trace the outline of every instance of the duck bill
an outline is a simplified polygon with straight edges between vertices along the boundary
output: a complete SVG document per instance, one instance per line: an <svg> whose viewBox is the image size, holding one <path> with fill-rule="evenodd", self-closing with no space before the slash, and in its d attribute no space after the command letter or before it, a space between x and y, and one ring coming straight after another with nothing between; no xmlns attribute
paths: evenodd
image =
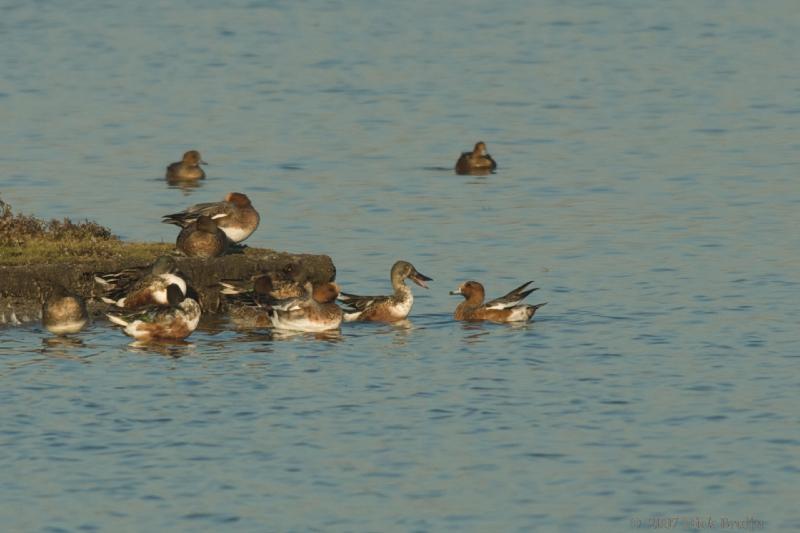
<svg viewBox="0 0 800 533"><path fill-rule="evenodd" d="M428 281L433 281L432 278L426 276L416 271L414 271L409 277L413 282L422 287L428 289L428 285L424 282Z"/></svg>
<svg viewBox="0 0 800 533"><path fill-rule="evenodd" d="M458 289L451 291L449 291L449 294L452 295L461 295L462 293L461 289L459 287Z"/></svg>
<svg viewBox="0 0 800 533"><path fill-rule="evenodd" d="M200 159L199 164L204 165L208 165L208 164L205 160L201 160Z"/></svg>

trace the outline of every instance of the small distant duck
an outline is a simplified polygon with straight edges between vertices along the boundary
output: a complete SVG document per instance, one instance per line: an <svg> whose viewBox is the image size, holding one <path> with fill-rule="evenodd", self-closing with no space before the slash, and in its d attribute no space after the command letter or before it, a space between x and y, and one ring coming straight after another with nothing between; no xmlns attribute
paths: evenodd
<svg viewBox="0 0 800 533"><path fill-rule="evenodd" d="M431 278L419 273L411 263L402 260L396 262L392 267L390 277L394 293L388 296L359 296L352 294L342 293L338 299L350 308L344 315L344 321L371 321L396 322L404 319L408 316L413 304L413 295L410 288L406 286L404 281L407 277L420 286L427 289L426 281L433 281Z"/></svg>
<svg viewBox="0 0 800 533"><path fill-rule="evenodd" d="M195 180L205 178L205 174L203 170L199 165L208 165L202 158L199 152L195 150L191 150L184 153L182 161L173 163L168 166L166 172L166 179L175 181L186 180Z"/></svg>
<svg viewBox="0 0 800 533"><path fill-rule="evenodd" d="M119 272L95 276L94 280L102 285L108 295L101 298L104 302L126 309L136 309L150 305L168 305L167 290L168 286L174 284L179 287L183 295L186 295L187 286L186 282L177 272L177 267L174 259L170 256L160 256L150 266L127 269Z"/></svg>
<svg viewBox="0 0 800 533"><path fill-rule="evenodd" d="M217 257L224 254L227 248L229 242L227 236L217 225L213 219L205 215L200 215L196 221L185 226L178 235L176 243L176 248L189 257L197 257L206 258Z"/></svg>
<svg viewBox="0 0 800 533"><path fill-rule="evenodd" d="M458 159L454 169L457 174L485 174L495 170L497 165L493 158L486 151L486 146L484 142L480 141L476 143L472 152L463 152Z"/></svg>
<svg viewBox="0 0 800 533"><path fill-rule="evenodd" d="M258 213L253 207L249 198L244 193L232 192L227 194L224 200L220 202L203 203L194 205L181 212L163 216L162 222L185 227L198 219L201 215L205 215L213 219L217 225L233 243L238 243L249 237L259 225L260 217Z"/></svg>
<svg viewBox="0 0 800 533"><path fill-rule="evenodd" d="M56 284L43 304L42 313L42 323L47 330L56 335L64 335L77 333L89 322L89 316L85 300L80 296L66 290L63 286Z"/></svg>
<svg viewBox="0 0 800 533"><path fill-rule="evenodd" d="M197 301L191 298L185 297L179 286L175 284L170 284L167 289L168 307L153 306L139 313L123 317L110 314L106 315L111 322L124 327L124 332L128 335L142 341L161 340L182 340L189 336L196 328L199 322L201 310Z"/></svg>
<svg viewBox="0 0 800 533"><path fill-rule="evenodd" d="M455 320L470 321L479 321L486 320L499 323L517 322L530 320L538 309L544 306L547 302L535 305L520 304L521 301L538 288L526 289L533 282L529 281L518 287L502 297L483 303L485 296L484 288L478 281L468 281L461 284L457 290L449 292L453 295L463 295L466 300L457 306L454 316Z"/></svg>
<svg viewBox="0 0 800 533"><path fill-rule="evenodd" d="M343 318L343 312L335 302L340 291L336 283L331 282L319 284L312 287L310 281L307 285L308 296L285 301L279 306L273 304L271 316L273 328L284 330L310 332L318 332L339 329Z"/></svg>

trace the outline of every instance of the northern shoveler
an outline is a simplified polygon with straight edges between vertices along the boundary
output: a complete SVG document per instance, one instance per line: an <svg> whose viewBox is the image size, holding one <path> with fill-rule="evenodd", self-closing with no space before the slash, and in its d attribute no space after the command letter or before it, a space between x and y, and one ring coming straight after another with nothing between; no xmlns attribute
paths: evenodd
<svg viewBox="0 0 800 533"><path fill-rule="evenodd" d="M273 328L283 330L313 332L318 332L338 329L343 319L342 311L335 302L340 290L336 283L330 282L320 284L310 287L310 281L307 285L309 296L284 301L280 307L274 304L271 316Z"/></svg>
<svg viewBox="0 0 800 533"><path fill-rule="evenodd" d="M187 288L186 282L177 272L177 267L174 259L170 256L159 256L151 266L127 269L120 272L101 275L95 275L95 281L103 286L107 296L101 297L104 302L126 309L135 309L150 305L168 305L167 287L172 284L176 284L185 296Z"/></svg>
<svg viewBox="0 0 800 533"><path fill-rule="evenodd" d="M198 165L208 165L202 158L199 152L195 150L191 150L184 153L182 161L172 163L167 167L165 176L167 180L177 181L184 180L193 180L206 178L203 169Z"/></svg>
<svg viewBox="0 0 800 533"><path fill-rule="evenodd" d="M454 316L455 320L472 321L479 321L486 320L499 323L527 321L533 317L537 309L543 306L548 302L535 305L520 304L521 301L538 288L526 289L533 281L527 282L501 297L484 303L485 294L484 287L477 281L468 281L461 284L457 290L449 292L453 295L463 295L465 300L457 306Z"/></svg>
<svg viewBox="0 0 800 533"><path fill-rule="evenodd" d="M342 293L338 299L350 308L344 315L345 321L373 321L394 322L402 320L408 316L413 304L413 295L410 288L406 286L404 281L406 278L410 279L421 287L428 288L426 281L432 281L432 279L418 272L411 263L404 261L397 261L392 267L390 276L394 293L389 296L359 296L352 294Z"/></svg>
<svg viewBox="0 0 800 533"><path fill-rule="evenodd" d="M194 205L181 212L163 216L162 222L185 227L198 219L200 215L205 215L213 219L217 225L228 237L234 243L238 243L249 237L259 225L260 217L258 213L253 207L249 198L244 193L232 192L227 194L224 200L220 202L203 203Z"/></svg>
<svg viewBox="0 0 800 533"><path fill-rule="evenodd" d="M178 236L176 243L176 249L190 257L200 257L204 258L217 257L224 254L227 248L229 242L227 236L217 225L213 219L205 215L200 215L195 222L189 224L182 229Z"/></svg>
<svg viewBox="0 0 800 533"><path fill-rule="evenodd" d="M90 321L85 300L80 296L70 292L60 285L54 285L42 308L42 323L47 330L56 335L65 335L79 332Z"/></svg>
<svg viewBox="0 0 800 533"><path fill-rule="evenodd" d="M476 143L472 152L463 152L458 159L455 166L455 172L458 174L486 174L496 169L497 165L493 158L486 151L486 146L484 142L480 141Z"/></svg>
<svg viewBox="0 0 800 533"><path fill-rule="evenodd" d="M167 289L169 307L153 306L141 312L123 317L110 314L106 315L111 322L124 327L124 332L128 335L142 341L158 340L181 340L189 336L197 327L201 314L201 309L197 301L191 298L185 297L179 286L175 284L170 284Z"/></svg>

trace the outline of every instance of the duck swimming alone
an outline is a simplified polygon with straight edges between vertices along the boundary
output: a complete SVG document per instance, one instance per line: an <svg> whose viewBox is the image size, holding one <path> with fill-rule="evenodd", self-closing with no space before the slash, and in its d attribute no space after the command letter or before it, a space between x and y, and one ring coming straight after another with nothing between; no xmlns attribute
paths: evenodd
<svg viewBox="0 0 800 533"><path fill-rule="evenodd" d="M225 252L229 242L227 236L217 225L213 219L205 215L200 215L195 222L189 224L182 229L177 238L176 247L179 251L190 257L197 257L208 258L222 256Z"/></svg>
<svg viewBox="0 0 800 533"><path fill-rule="evenodd" d="M182 161L172 163L167 167L165 176L167 180L175 181L186 180L195 180L205 178L205 174L203 170L199 165L208 165L202 158L199 152L195 150L191 150L184 153Z"/></svg>
<svg viewBox="0 0 800 533"><path fill-rule="evenodd" d="M310 281L307 285L308 296L284 301L279 305L273 304L273 309L271 314L272 324L275 329L294 331L315 332L334 330L340 327L343 317L343 312L335 302L339 292L339 288L336 283L330 282L319 284L312 287Z"/></svg>
<svg viewBox="0 0 800 533"><path fill-rule="evenodd" d="M433 281L432 279L418 272L412 264L406 261L397 261L392 267L390 276L394 294L387 296L360 296L342 292L338 299L350 308L344 315L344 321L371 321L396 322L404 319L408 316L413 304L413 295L410 288L406 286L404 280L408 278L418 285L427 289L426 281Z"/></svg>
<svg viewBox="0 0 800 533"><path fill-rule="evenodd" d="M43 305L42 312L42 323L47 330L56 335L65 335L79 332L90 321L85 300L80 296L70 292L60 285L55 285Z"/></svg>
<svg viewBox="0 0 800 533"><path fill-rule="evenodd" d="M159 340L182 340L189 336L197 327L201 313L201 309L197 301L192 298L185 297L179 286L173 283L167 289L169 307L159 307L153 306L141 312L124 317L108 314L106 315L111 322L124 327L123 331L128 335L138 340L144 341Z"/></svg>
<svg viewBox="0 0 800 533"><path fill-rule="evenodd" d="M463 152L458 159L454 169L457 174L486 174L495 170L497 165L493 158L486 151L486 146L484 142L480 141L476 143L472 152Z"/></svg>
<svg viewBox="0 0 800 533"><path fill-rule="evenodd" d="M224 200L220 202L203 203L194 205L181 212L164 216L162 222L177 225L184 228L196 220L202 215L209 216L233 243L238 243L249 237L259 225L260 217L258 213L253 207L249 198L244 193L232 192L227 194Z"/></svg>
<svg viewBox="0 0 800 533"><path fill-rule="evenodd" d="M136 309L150 305L168 305L167 291L168 285L175 284L180 288L182 294L186 294L187 286L186 282L177 272L177 267L174 259L170 256L160 256L150 266L127 269L120 272L94 276L95 281L101 284L108 296L100 298L105 302L126 309Z"/></svg>
<svg viewBox="0 0 800 533"><path fill-rule="evenodd" d="M516 322L530 320L538 309L544 306L547 302L535 305L520 304L521 301L538 288L525 290L533 281L527 282L501 297L483 304L485 293L484 288L478 281L468 281L461 284L457 290L449 292L453 295L463 295L465 300L457 306L454 316L455 320L470 321L479 321L486 320L498 323Z"/></svg>

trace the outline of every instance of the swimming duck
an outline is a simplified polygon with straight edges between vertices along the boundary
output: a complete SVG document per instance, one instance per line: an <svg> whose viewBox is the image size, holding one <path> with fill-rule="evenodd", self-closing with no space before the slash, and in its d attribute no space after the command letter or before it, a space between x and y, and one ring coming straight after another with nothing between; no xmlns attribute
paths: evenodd
<svg viewBox="0 0 800 533"><path fill-rule="evenodd" d="M213 219L205 215L200 215L195 222L189 224L182 229L178 236L176 243L176 248L185 254L190 257L199 257L206 258L217 257L225 253L229 241L226 235L217 225Z"/></svg>
<svg viewBox="0 0 800 533"><path fill-rule="evenodd" d="M273 303L271 316L273 328L293 331L318 332L332 330L339 328L343 317L343 312L335 302L339 292L339 288L336 283L331 282L319 284L312 287L310 281L306 285L308 292L308 296L283 301L280 305Z"/></svg>
<svg viewBox="0 0 800 533"><path fill-rule="evenodd" d="M108 314L106 315L111 322L124 327L124 332L128 335L142 341L158 340L181 340L189 336L196 328L199 322L201 310L197 301L192 298L185 297L180 287L174 283L167 287L167 295L169 307L159 307L153 306L141 312L124 317Z"/></svg>
<svg viewBox="0 0 800 533"><path fill-rule="evenodd" d="M175 181L184 180L193 180L205 178L205 174L199 165L208 165L202 158L199 152L195 150L191 150L184 153L182 161L173 163L168 166L166 172L166 179Z"/></svg>
<svg viewBox="0 0 800 533"><path fill-rule="evenodd" d="M485 320L500 323L525 321L530 320L538 309L547 303L532 305L520 304L521 301L538 288L526 289L533 281L527 282L499 298L483 303L485 295L484 287L477 281L468 281L461 284L457 290L449 292L453 295L463 295L465 300L457 306L454 316L455 320L472 321L480 321Z"/></svg>
<svg viewBox="0 0 800 533"><path fill-rule="evenodd" d="M160 256L150 266L127 269L119 272L95 276L94 280L101 284L108 295L101 298L104 302L126 309L135 309L149 305L168 305L167 291L168 285L175 284L180 288L182 293L186 294L187 286L186 282L177 272L177 267L174 259L170 256Z"/></svg>
<svg viewBox="0 0 800 533"><path fill-rule="evenodd" d="M42 313L42 323L47 330L56 335L65 335L79 332L88 323L89 317L85 300L79 295L69 292L63 286L56 284L43 304Z"/></svg>
<svg viewBox="0 0 800 533"><path fill-rule="evenodd" d="M454 169L457 174L485 174L495 170L497 165L493 158L486 152L486 146L484 142L480 141L476 143L472 152L463 152L458 159Z"/></svg>
<svg viewBox="0 0 800 533"><path fill-rule="evenodd" d="M259 225L260 217L258 213L253 207L249 198L244 193L232 192L227 194L224 200L220 202L203 203L194 205L181 212L163 216L162 222L185 227L198 219L200 215L205 215L213 219L217 225L228 237L234 243L238 243L249 237Z"/></svg>
<svg viewBox="0 0 800 533"><path fill-rule="evenodd" d="M338 299L350 308L344 315L344 321L373 321L394 322L402 320L408 316L413 304L413 295L410 288L406 286L404 280L408 278L421 287L428 288L425 282L433 279L418 272L411 263L404 261L397 261L392 267L390 276L394 293L389 296L359 296L342 292Z"/></svg>

